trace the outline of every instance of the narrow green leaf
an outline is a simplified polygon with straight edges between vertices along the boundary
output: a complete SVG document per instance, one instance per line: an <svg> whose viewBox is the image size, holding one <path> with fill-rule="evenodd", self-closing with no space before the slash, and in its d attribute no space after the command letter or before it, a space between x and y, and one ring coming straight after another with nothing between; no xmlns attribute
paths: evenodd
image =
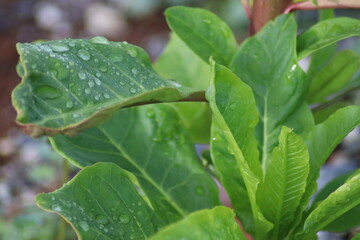
<svg viewBox="0 0 360 240"><path fill-rule="evenodd" d="M314 103L326 101L327 97L328 97L344 88L349 83L353 76L358 70L360 66L360 56L352 51L344 50L336 55L330 62L312 77L308 97L308 103Z"/></svg>
<svg viewBox="0 0 360 240"><path fill-rule="evenodd" d="M360 205L353 208L334 221L321 229L324 231L341 232L345 232L360 226ZM325 200L328 196L344 183L354 172L350 172L339 176L331 181L320 190L315 197L314 202L312 206L316 206L321 203L321 201Z"/></svg>
<svg viewBox="0 0 360 240"><path fill-rule="evenodd" d="M176 239L197 240L214 240L212 239L221 240L246 240L246 238L240 229L234 218L234 213L230 209L220 206L210 210L203 210L193 213L182 220L174 224L167 227L161 231L151 238L151 240L172 240Z"/></svg>
<svg viewBox="0 0 360 240"><path fill-rule="evenodd" d="M237 47L236 39L227 24L214 14L203 9L179 6L170 8L165 11L166 20L172 31L176 33L197 55L207 63L208 63L210 57L213 57L215 61L224 65L228 65Z"/></svg>
<svg viewBox="0 0 360 240"><path fill-rule="evenodd" d="M79 239L93 240L104 239L147 239L163 226L152 210L140 195L123 170L114 164L106 163L100 163L93 166L85 168L70 181L61 188L51 193L37 195L36 202L41 208L47 211L56 213L62 216L74 229Z"/></svg>
<svg viewBox="0 0 360 240"><path fill-rule="evenodd" d="M164 51L154 64L154 69L162 76L169 79L174 79L181 84L194 90L203 91L208 88L210 80L210 66L197 56L176 34L172 33L170 37L170 40ZM198 143L209 143L210 135L211 113L207 103L191 102L185 103L177 103L171 104L183 121L185 126L189 131L192 137L193 142Z"/></svg>
<svg viewBox="0 0 360 240"><path fill-rule="evenodd" d="M267 170L264 182L259 188L258 193L258 203L265 217L274 224L274 227L268 235L268 239L284 239L293 226L296 211L297 211L302 195L305 191L306 181L309 171L309 157L307 148L301 137L298 136L289 129L283 126L279 139L279 146L274 149L273 153L272 160Z"/></svg>
<svg viewBox="0 0 360 240"><path fill-rule="evenodd" d="M355 19L342 17L340 18L335 18L322 21L314 25L308 30L299 35L298 40L297 51L300 59L304 58L310 54L315 51L323 48L343 39L354 36L360 36L360 21Z"/></svg>
<svg viewBox="0 0 360 240"><path fill-rule="evenodd" d="M308 124L309 120L308 118L291 119L291 124L287 121L295 114L304 103L305 95L307 91L308 83L305 74L297 64L296 47L296 34L297 28L294 16L290 14L277 17L274 21L269 22L259 33L244 42L235 56L230 67L243 81L251 87L254 92L256 102L260 115L260 121L256 129L256 133L263 165L266 168L271 158L271 152L278 142L278 137L282 125L300 127ZM301 134L298 128L294 128L294 133ZM310 111L307 109L302 107L302 111ZM301 123L305 120L306 124ZM307 117L311 114L305 114Z"/></svg>
<svg viewBox="0 0 360 240"><path fill-rule="evenodd" d="M301 201L301 208L297 215L301 218L302 213L307 207L311 197L314 193L316 191L317 185L316 181L319 176L320 169L335 148L354 128L360 124L360 106L348 106L337 111L333 114L325 121L323 123L319 124L310 132L305 141L309 150L310 164L310 169L309 176L307 180L307 187Z"/></svg>
<svg viewBox="0 0 360 240"><path fill-rule="evenodd" d="M141 103L164 101L178 101L187 95L186 90L174 82L163 79L156 74L152 68L149 57L142 49L126 43L112 42L100 37L96 37L90 40L74 40L70 39L40 43L18 44L17 47L24 72L22 83L16 87L13 93L13 103L18 113L17 120L31 136L50 135L61 133L72 135L82 130L96 125L106 119L119 108Z"/></svg>
<svg viewBox="0 0 360 240"><path fill-rule="evenodd" d="M211 208L219 203L218 191L215 183L202 167L199 162L193 145L179 118L172 108L163 104L158 104L120 110L111 118L102 125L85 131L74 137L58 135L50 140L56 151L76 165L80 167L91 165L97 162L111 162L115 163L124 169L131 172L137 177L140 184L157 212L165 221L170 222L176 221L190 212L205 208Z"/></svg>
<svg viewBox="0 0 360 240"><path fill-rule="evenodd" d="M307 239L307 236L310 236L319 231L336 219L351 209L360 204L360 172L350 179L344 184L331 194L313 210L307 218L304 225L303 233L298 236L298 239Z"/></svg>
<svg viewBox="0 0 360 240"><path fill-rule="evenodd" d="M273 225L264 218L256 202L256 193L262 174L254 131L258 121L258 113L256 108L255 101L251 88L244 83L233 73L227 68L217 64L213 63L213 79L206 95L213 113L212 130L211 153L216 167L221 176L221 180L228 193L237 212L247 231L259 237L266 234Z"/></svg>

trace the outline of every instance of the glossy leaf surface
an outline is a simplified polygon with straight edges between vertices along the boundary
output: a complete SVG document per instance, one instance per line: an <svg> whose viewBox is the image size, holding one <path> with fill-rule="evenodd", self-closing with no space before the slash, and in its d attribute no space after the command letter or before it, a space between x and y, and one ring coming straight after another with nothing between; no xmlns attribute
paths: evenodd
<svg viewBox="0 0 360 240"><path fill-rule="evenodd" d="M308 30L299 35L297 49L300 60L315 51L328 46L340 40L354 36L360 36L360 21L355 19L342 17L322 21L314 25Z"/></svg>
<svg viewBox="0 0 360 240"><path fill-rule="evenodd" d="M353 76L358 70L360 66L360 56L352 51L345 50L339 53L323 68L311 79L311 83L309 91L308 100L310 104L320 102L326 101L329 96L341 90L349 83Z"/></svg>
<svg viewBox="0 0 360 240"><path fill-rule="evenodd" d="M299 239L307 239L307 236L310 236L322 229L327 225L351 209L360 204L360 173L358 172L355 176L351 177L348 181L331 194L313 210L307 218L304 225L304 230L303 234L299 236Z"/></svg>
<svg viewBox="0 0 360 240"><path fill-rule="evenodd" d="M274 224L274 227L268 235L268 239L284 239L285 237L293 226L296 212L299 206L302 195L305 191L306 181L309 171L309 155L305 144L301 137L298 136L289 129L283 126L279 139L279 146L275 148L272 154L272 160L267 170L264 182L259 188L258 195L258 203L265 217Z"/></svg>
<svg viewBox="0 0 360 240"><path fill-rule="evenodd" d="M345 232L360 226L360 205L356 206L326 226L324 226L322 230L326 231L341 232ZM324 200L333 192L345 182L353 173L353 172L341 175L331 181L320 190L316 195L313 206L317 206L319 204Z"/></svg>
<svg viewBox="0 0 360 240"><path fill-rule="evenodd" d="M120 168L114 164L104 163L100 163L93 166L85 168L79 173L69 182L61 188L51 193L37 195L36 201L39 206L47 211L56 213L62 216L67 222L71 224L77 234L79 239L93 240L108 239L147 239L163 226L152 210L139 194L125 172Z"/></svg>
<svg viewBox="0 0 360 240"><path fill-rule="evenodd" d="M308 84L305 74L297 64L297 58L295 50L296 46L296 22L293 15L283 15L270 22L257 34L244 42L235 56L230 67L243 81L251 87L254 92L255 97L260 116L260 121L256 130L256 134L263 165L265 169L270 161L272 149L278 144L278 136L281 129L281 125L285 125L294 128L294 132L300 135L302 130L297 128L308 124L309 118L292 118L290 122L291 116L297 115L296 111L305 111L305 114L300 114L297 116L310 116L308 108L300 108L304 103L304 98Z"/></svg>
<svg viewBox="0 0 360 240"><path fill-rule="evenodd" d="M207 63L212 56L216 62L225 65L229 64L233 55L236 50L237 46L236 40L231 30L226 23L214 14L203 9L179 6L170 8L165 11L166 20L172 31L176 33L197 55Z"/></svg>
<svg viewBox="0 0 360 240"><path fill-rule="evenodd" d="M316 181L319 176L320 169L335 148L354 128L360 124L360 106L350 106L341 109L332 114L328 119L315 127L307 136L306 143L308 147L310 160L310 170L307 182L307 188L302 200L303 209L305 209L312 195L316 190L317 186Z"/></svg>
<svg viewBox="0 0 360 240"><path fill-rule="evenodd" d="M184 97L183 89L177 83L163 79L156 74L152 68L149 57L142 49L126 43L112 42L100 37L89 40L74 40L70 39L40 43L22 44L17 45L24 74L22 83L16 87L13 93L13 103L18 113L17 120L31 136L50 135L58 133L63 133L71 135L105 120L117 109L135 104L160 101L176 101Z"/></svg>
<svg viewBox="0 0 360 240"><path fill-rule="evenodd" d="M255 100L251 88L244 83L233 73L227 68L217 64L213 63L213 79L209 89L206 95L211 107L213 113L212 130L211 153L216 167L221 176L221 180L231 199L237 212L247 231L254 233L260 238L270 230L272 224L266 220L259 209L256 200L256 192L262 176L254 130L258 121L258 113L256 107Z"/></svg>
<svg viewBox="0 0 360 240"><path fill-rule="evenodd" d="M170 107L163 104L156 104L120 110L104 124L94 128L89 129L74 137L58 136L51 139L52 144L57 151L76 165L82 167L99 162L111 162L115 163L124 169L131 172L137 177L139 182L158 214L166 221L170 222L180 219L189 212L204 208L211 208L218 204L218 192L215 183L201 166L197 158L195 150L175 111Z"/></svg>
<svg viewBox="0 0 360 240"><path fill-rule="evenodd" d="M235 219L234 213L230 209L221 206L210 210L203 210L193 213L182 220L161 230L161 231L151 238L151 240L172 240L176 239L197 240L214 240L212 239L221 240L246 240L246 238L240 229Z"/></svg>

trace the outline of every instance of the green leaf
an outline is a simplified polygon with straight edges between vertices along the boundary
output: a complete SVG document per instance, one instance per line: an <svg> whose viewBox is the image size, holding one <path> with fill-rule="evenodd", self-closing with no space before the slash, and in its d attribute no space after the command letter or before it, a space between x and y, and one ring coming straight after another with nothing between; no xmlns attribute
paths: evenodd
<svg viewBox="0 0 360 240"><path fill-rule="evenodd" d="M267 170L263 184L259 186L258 195L258 203L265 217L274 224L274 227L268 235L268 239L284 239L293 226L295 217L296 210L298 209L302 195L305 191L306 181L309 171L309 157L307 148L301 137L298 136L294 133L289 128L283 127L279 139L279 146L274 149L272 155L272 160Z"/></svg>
<svg viewBox="0 0 360 240"><path fill-rule="evenodd" d="M154 64L154 69L162 76L169 79L174 79L181 84L194 90L203 91L208 88L210 80L210 66L199 58L174 32L170 37L170 40L164 51ZM198 143L209 143L210 135L211 113L207 103L190 102L188 103L177 103L171 104L183 121L186 127L189 131L192 137L193 142Z"/></svg>
<svg viewBox="0 0 360 240"><path fill-rule="evenodd" d="M220 206L210 210L203 210L193 213L182 220L176 223L165 228L152 237L151 240L172 240L176 239L197 240L214 240L212 239L221 240L246 240L246 238L240 229L234 218L234 213L229 209L225 207Z"/></svg>
<svg viewBox="0 0 360 240"><path fill-rule="evenodd" d="M308 103L314 103L326 101L328 97L342 89L349 83L353 76L358 70L360 66L360 56L352 51L345 50L339 53L323 68L312 77L308 97Z"/></svg>
<svg viewBox="0 0 360 240"><path fill-rule="evenodd" d="M213 207L219 203L217 186L210 176L205 171L199 163L193 144L189 141L189 137L176 113L172 108L163 104L156 104L120 110L104 124L87 130L74 137L63 136L59 135L50 140L56 151L76 165L80 167L91 165L98 162L113 162L136 176L143 190L146 194L160 217L168 222L176 221L190 212L200 209Z"/></svg>
<svg viewBox="0 0 360 240"><path fill-rule="evenodd" d="M56 213L62 216L73 228L76 232L79 239L93 240L98 239L146 239L155 233L163 224L156 216L153 211L139 194L125 172L120 168L114 164L104 163L100 163L93 166L85 168L70 181L61 188L51 193L37 195L36 202L41 208L47 211Z"/></svg>
<svg viewBox="0 0 360 240"><path fill-rule="evenodd" d="M209 85L210 81L210 67L206 62L202 61L175 33L171 33L169 41L163 52L154 64L154 68L158 74L165 78L170 79L176 79L176 81L184 86L189 87L194 90L203 91L207 89Z"/></svg>
<svg viewBox="0 0 360 240"><path fill-rule="evenodd" d="M61 133L72 135L80 131L98 124L106 119L119 108L143 103L163 101L177 101L188 95L187 91L177 83L163 79L156 74L152 68L149 57L142 49L123 42L112 42L100 37L96 37L90 40L74 40L70 39L40 43L18 44L17 48L20 55L20 61L24 70L24 76L21 84L17 86L13 92L13 103L18 113L17 120L31 136L50 135Z"/></svg>
<svg viewBox="0 0 360 240"><path fill-rule="evenodd" d="M360 226L360 204L347 212L340 217L323 228L322 230L326 231L341 232L345 232ZM314 200L313 206L317 206L319 204L325 199L333 192L345 182L353 173L348 173L339 176L331 181L318 192Z"/></svg>
<svg viewBox="0 0 360 240"><path fill-rule="evenodd" d="M336 103L326 106L322 107L319 109L314 109L313 116L314 114L314 119L317 125L323 122L327 119L338 110L347 106L351 105L351 103L349 102L336 102Z"/></svg>
<svg viewBox="0 0 360 240"><path fill-rule="evenodd" d="M360 240L360 233L358 233L352 238L350 239L352 240Z"/></svg>
<svg viewBox="0 0 360 240"><path fill-rule="evenodd" d="M309 150L310 164L310 169L309 176L307 180L307 187L301 201L301 210L298 214L298 217L307 206L311 197L316 190L317 186L316 181L319 176L320 169L335 148L354 128L360 124L360 106L348 106L337 111L333 114L325 121L323 123L319 124L310 132L305 141Z"/></svg>
<svg viewBox="0 0 360 240"><path fill-rule="evenodd" d="M227 24L214 14L203 9L179 6L170 8L165 11L166 20L172 31L176 33L197 55L207 63L208 63L210 57L213 57L215 61L224 65L228 65L237 47L236 39Z"/></svg>
<svg viewBox="0 0 360 240"><path fill-rule="evenodd" d="M313 119L303 118L290 118L300 110L307 112L306 116L311 116L307 108L303 107L305 95L307 91L308 83L305 74L297 64L297 58L295 50L296 44L296 22L293 15L283 15L270 22L257 34L244 42L235 56L230 67L243 81L251 87L254 92L256 102L260 115L260 121L256 130L257 142L258 140L263 166L266 168L270 161L273 148L278 144L278 137L282 125L300 127L307 124ZM300 134L304 129L293 128L295 133ZM304 120L306 124L302 124Z"/></svg>
<svg viewBox="0 0 360 240"><path fill-rule="evenodd" d="M217 64L213 63L213 81L208 90L206 95L213 113L212 129L211 152L216 168L221 175L221 181L227 191L239 217L246 230L260 238L268 232L273 225L265 219L260 210L256 202L256 193L262 174L254 131L258 121L258 113L256 108L255 101L251 88L244 83L233 73L227 68Z"/></svg>
<svg viewBox="0 0 360 240"><path fill-rule="evenodd" d="M313 210L307 218L304 224L303 233L298 235L298 239L307 239L307 237L312 235L319 231L339 217L351 209L360 204L360 171L356 175L351 178L344 184L331 194Z"/></svg>
<svg viewBox="0 0 360 240"><path fill-rule="evenodd" d="M299 35L298 38L297 52L300 60L313 52L328 46L340 40L354 36L360 36L360 21L355 19L342 17L340 18L335 18L322 21L314 25L308 30Z"/></svg>

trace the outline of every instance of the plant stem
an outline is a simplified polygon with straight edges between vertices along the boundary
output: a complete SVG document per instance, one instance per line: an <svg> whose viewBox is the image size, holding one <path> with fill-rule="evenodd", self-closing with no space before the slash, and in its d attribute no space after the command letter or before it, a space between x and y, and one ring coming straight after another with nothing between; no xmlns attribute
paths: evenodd
<svg viewBox="0 0 360 240"><path fill-rule="evenodd" d="M258 32L267 22L272 20L277 16L283 13L286 8L290 5L292 1L290 0L254 0L254 4L252 9L252 13L250 27L250 34L252 35Z"/></svg>
<svg viewBox="0 0 360 240"><path fill-rule="evenodd" d="M58 227L58 233L57 240L66 240L66 224L67 224L63 218L61 217L60 216L60 221ZM70 168L68 161L65 158L63 162L63 167L62 182L63 184L67 182L69 178Z"/></svg>

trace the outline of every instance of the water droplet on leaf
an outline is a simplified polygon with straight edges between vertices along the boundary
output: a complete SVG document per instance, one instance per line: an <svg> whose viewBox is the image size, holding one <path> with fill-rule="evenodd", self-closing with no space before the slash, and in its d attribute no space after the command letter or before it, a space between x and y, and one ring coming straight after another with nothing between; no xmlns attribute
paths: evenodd
<svg viewBox="0 0 360 240"><path fill-rule="evenodd" d="M78 75L78 77L82 80L86 79L86 73L82 72L79 72Z"/></svg>
<svg viewBox="0 0 360 240"><path fill-rule="evenodd" d="M69 48L66 44L57 42L54 42L50 44L51 49L56 52L65 52L69 50Z"/></svg>
<svg viewBox="0 0 360 240"><path fill-rule="evenodd" d="M203 196L205 192L204 188L201 186L197 186L195 189L196 194L200 196Z"/></svg>
<svg viewBox="0 0 360 240"><path fill-rule="evenodd" d="M91 37L90 42L100 44L109 44L108 38L107 40L105 37L99 36L97 36L92 38Z"/></svg>
<svg viewBox="0 0 360 240"><path fill-rule="evenodd" d="M82 229L86 232L89 230L89 226L86 222L82 221L79 223L79 224Z"/></svg>
<svg viewBox="0 0 360 240"><path fill-rule="evenodd" d="M109 221L107 217L103 215L97 215L96 218L96 222L98 222L100 224L105 225L109 223Z"/></svg>
<svg viewBox="0 0 360 240"><path fill-rule="evenodd" d="M123 214L122 215L121 214L119 218L121 223L126 224L130 222L130 220L128 216Z"/></svg>
<svg viewBox="0 0 360 240"><path fill-rule="evenodd" d="M40 85L42 86L38 86L34 89L34 93L39 97L43 99L47 99L51 100L56 99L62 96L62 92L59 90L53 87L46 85Z"/></svg>
<svg viewBox="0 0 360 240"><path fill-rule="evenodd" d="M86 50L80 49L77 54L80 58L86 61L88 61L90 59L90 55Z"/></svg>

